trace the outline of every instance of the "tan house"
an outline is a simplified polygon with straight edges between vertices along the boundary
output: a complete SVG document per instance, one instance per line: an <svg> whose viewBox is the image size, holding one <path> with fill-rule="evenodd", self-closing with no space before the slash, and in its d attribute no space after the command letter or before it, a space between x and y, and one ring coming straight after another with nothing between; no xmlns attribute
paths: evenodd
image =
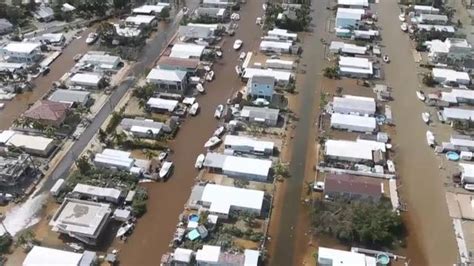
<svg viewBox="0 0 474 266"><path fill-rule="evenodd" d="M28 110L24 113L24 117L37 121L42 124L49 126L59 127L63 123L66 118L68 110L70 106L69 104L57 102L46 100L42 100L37 102Z"/></svg>

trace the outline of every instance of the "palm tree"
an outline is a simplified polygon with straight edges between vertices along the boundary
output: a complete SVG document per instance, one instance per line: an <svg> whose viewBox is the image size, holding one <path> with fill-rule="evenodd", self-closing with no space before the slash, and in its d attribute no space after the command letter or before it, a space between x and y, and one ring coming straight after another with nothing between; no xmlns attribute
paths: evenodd
<svg viewBox="0 0 474 266"><path fill-rule="evenodd" d="M82 116L86 114L90 114L91 113L90 108L88 108L82 105L78 105L80 106L77 106L75 110L77 114L78 113L81 117Z"/></svg>
<svg viewBox="0 0 474 266"><path fill-rule="evenodd" d="M150 160L158 155L155 151L149 149L145 149L144 152L143 152L147 159Z"/></svg>
<svg viewBox="0 0 474 266"><path fill-rule="evenodd" d="M55 128L51 126L47 126L44 131L45 135L49 138L51 138L55 136L56 132L56 128Z"/></svg>

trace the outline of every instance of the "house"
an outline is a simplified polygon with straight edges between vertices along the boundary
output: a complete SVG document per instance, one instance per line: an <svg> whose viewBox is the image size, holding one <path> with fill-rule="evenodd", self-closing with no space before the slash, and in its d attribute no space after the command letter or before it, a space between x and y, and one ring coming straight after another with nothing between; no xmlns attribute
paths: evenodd
<svg viewBox="0 0 474 266"><path fill-rule="evenodd" d="M224 8L219 8L207 7L209 8L203 7L198 7L195 12L195 16L199 18L200 19L207 19L219 21L223 21L229 17L229 12Z"/></svg>
<svg viewBox="0 0 474 266"><path fill-rule="evenodd" d="M367 54L367 50L368 50L366 46L360 46L353 44L346 43L337 41L332 41L329 47L329 51L332 53L337 54L360 55L364 55Z"/></svg>
<svg viewBox="0 0 474 266"><path fill-rule="evenodd" d="M110 169L126 170L130 170L134 165L135 159L131 158L131 153L123 151L111 149L104 149L101 153L97 153L94 158L93 163L98 167L102 167Z"/></svg>
<svg viewBox="0 0 474 266"><path fill-rule="evenodd" d="M264 198L264 193L263 191L248 189L212 184L205 184L201 197L199 201L202 207L208 210L212 214L219 216L220 218L227 219L230 213L234 211L243 211L253 213L259 216L262 210Z"/></svg>
<svg viewBox="0 0 474 266"><path fill-rule="evenodd" d="M204 41L210 43L214 40L215 36L214 35L214 31L212 28L199 26L180 26L178 30L178 33L180 40L185 41L190 41L195 40Z"/></svg>
<svg viewBox="0 0 474 266"><path fill-rule="evenodd" d="M324 184L324 194L325 198L333 199L336 198L344 198L350 200L365 200L369 201L378 202L382 197L382 183L371 178L367 178L362 176L357 176L346 174L327 174L325 178Z"/></svg>
<svg viewBox="0 0 474 266"><path fill-rule="evenodd" d="M341 8L337 8L335 28L348 29L357 29L362 18L365 14L365 10L363 9Z"/></svg>
<svg viewBox="0 0 474 266"><path fill-rule="evenodd" d="M244 136L230 135L226 135L223 143L226 150L231 150L235 152L253 154L263 155L268 156L272 156L274 152L275 147L273 142L269 141L264 141Z"/></svg>
<svg viewBox="0 0 474 266"><path fill-rule="evenodd" d="M82 184L77 184L74 188L71 193L75 196L81 199L87 198L88 200L97 201L103 201L118 204L122 197L122 191L114 188L107 188Z"/></svg>
<svg viewBox="0 0 474 266"><path fill-rule="evenodd" d="M85 87L93 89L96 89L101 87L103 83L103 76L102 74L94 73L75 73L70 79L70 84L73 86L78 86Z"/></svg>
<svg viewBox="0 0 474 266"><path fill-rule="evenodd" d="M454 121L474 121L474 110L463 109L459 108L444 108L441 115L444 120L449 122Z"/></svg>
<svg viewBox="0 0 474 266"><path fill-rule="evenodd" d="M183 43L179 43L172 46L170 56L169 57L179 58L196 59L200 59L202 55L205 48L205 46L203 45L191 44Z"/></svg>
<svg viewBox="0 0 474 266"><path fill-rule="evenodd" d="M271 41L269 41L263 40L260 44L259 48L261 52L274 53L291 53L292 42Z"/></svg>
<svg viewBox="0 0 474 266"><path fill-rule="evenodd" d="M13 31L14 27L8 20L4 18L0 18L0 35L7 34Z"/></svg>
<svg viewBox="0 0 474 266"><path fill-rule="evenodd" d="M271 102L274 93L275 79L273 76L253 76L248 80L247 85L247 94L253 99L258 98L262 98L266 99Z"/></svg>
<svg viewBox="0 0 474 266"><path fill-rule="evenodd" d="M72 90L64 89L58 89L52 93L48 100L53 102L64 103L70 106L76 105L87 106L90 99L90 95L91 93L87 91Z"/></svg>
<svg viewBox="0 0 474 266"><path fill-rule="evenodd" d="M41 5L41 6L37 8L33 15L35 18L36 19L41 22L48 22L54 20L54 12L52 8L47 6Z"/></svg>
<svg viewBox="0 0 474 266"><path fill-rule="evenodd" d="M474 91L465 89L453 89L449 92L441 92L441 100L447 102L451 104L466 104L473 105L474 103Z"/></svg>
<svg viewBox="0 0 474 266"><path fill-rule="evenodd" d="M375 118L373 117L362 116L356 115L348 114L332 113L330 123L332 128L346 130L352 132L374 133L377 129L377 123Z"/></svg>
<svg viewBox="0 0 474 266"><path fill-rule="evenodd" d="M290 60L274 59L267 59L265 64L267 68L274 69L278 69L291 70L295 68L295 62Z"/></svg>
<svg viewBox="0 0 474 266"><path fill-rule="evenodd" d="M96 253L91 251L78 252L74 252L56 249L40 246L33 246L31 250L27 254L21 266L40 266L51 265L74 266L92 266L96 264L97 258Z"/></svg>
<svg viewBox="0 0 474 266"><path fill-rule="evenodd" d="M423 44L430 50L428 55L431 61L435 62L445 60L452 60L459 61L464 60L472 57L473 52L471 44L465 39L453 38L447 38L444 42L438 39L430 41L427 41Z"/></svg>
<svg viewBox="0 0 474 266"><path fill-rule="evenodd" d="M96 245L101 234L109 222L112 211L110 204L66 198L49 222L49 225L52 226L52 230L72 237L88 245Z"/></svg>
<svg viewBox="0 0 474 266"><path fill-rule="evenodd" d="M104 52L94 51L90 51L83 55L79 61L80 64L84 65L88 64L93 66L98 70L100 71L113 70L118 68L120 63L121 63L121 58L117 56L110 55Z"/></svg>
<svg viewBox="0 0 474 266"><path fill-rule="evenodd" d="M456 31L456 30L453 26L445 25L440 25L422 24L418 24L417 27L420 30L430 31L433 30L438 31L451 33L455 33Z"/></svg>
<svg viewBox="0 0 474 266"><path fill-rule="evenodd" d="M41 44L37 42L10 42L5 46L0 48L0 52L3 57L9 62L26 63L33 63L37 61L41 58L41 52L40 48Z"/></svg>
<svg viewBox="0 0 474 266"><path fill-rule="evenodd" d="M164 133L169 133L173 130L170 126L165 124L161 122L155 122L154 120L141 118L142 119L137 119L123 118L120 124L123 130L128 131L134 136L144 138L154 138Z"/></svg>
<svg viewBox="0 0 474 266"><path fill-rule="evenodd" d="M164 69L154 68L149 73L146 78L147 82L155 85L159 91L183 94L185 93L188 85L187 78L187 72L179 70L168 70Z"/></svg>
<svg viewBox="0 0 474 266"><path fill-rule="evenodd" d="M347 8L358 9L362 9L370 7L369 6L369 4L368 0L338 0L337 3L338 7Z"/></svg>
<svg viewBox="0 0 474 266"><path fill-rule="evenodd" d="M143 15L136 15L134 16L130 16L125 19L125 23L132 26L139 27L147 26L151 27L156 26L157 22L157 18L155 16Z"/></svg>
<svg viewBox="0 0 474 266"><path fill-rule="evenodd" d="M367 58L350 57L340 56L339 59L339 73L344 76L355 77L366 78L371 77L374 73L373 67L373 63Z"/></svg>
<svg viewBox="0 0 474 266"><path fill-rule="evenodd" d="M15 186L25 178L29 177L33 177L35 174L34 167L31 163L31 157L27 154L21 154L16 157L0 157L0 185L4 187ZM0 135L5 135L4 132L10 132L14 134L14 131L4 130ZM0 138L4 139L2 136Z"/></svg>
<svg viewBox="0 0 474 266"><path fill-rule="evenodd" d="M279 116L279 110L277 109L268 108L260 107L244 106L240 113L240 117L251 123L255 123L264 124L267 126L269 126L273 127L277 125Z"/></svg>
<svg viewBox="0 0 474 266"><path fill-rule="evenodd" d="M132 14L138 15L142 15L159 16L161 13L163 9L170 8L170 4L160 2L155 5L143 5L132 10Z"/></svg>
<svg viewBox="0 0 474 266"><path fill-rule="evenodd" d="M197 59L179 58L174 58L166 56L161 56L158 61L156 66L160 69L169 70L173 70L184 71L188 73L192 74L196 72L201 62Z"/></svg>
<svg viewBox="0 0 474 266"><path fill-rule="evenodd" d="M252 68L248 68L248 67L243 70L242 75L241 74L242 79L247 80L254 76L273 76L278 84L282 85L286 85L292 80L293 76L291 72L279 70L270 69Z"/></svg>
<svg viewBox="0 0 474 266"><path fill-rule="evenodd" d="M210 171L224 174L230 177L250 179L250 180L265 181L268 179L272 165L272 161L270 160L250 158L227 155L215 153L208 153L203 164L204 167L208 167Z"/></svg>
<svg viewBox="0 0 474 266"><path fill-rule="evenodd" d="M416 14L437 14L441 11L439 9L432 6L418 5L414 5L413 7Z"/></svg>
<svg viewBox="0 0 474 266"><path fill-rule="evenodd" d="M267 34L268 37L272 37L280 40L291 41L297 41L297 33L292 33L287 31L289 30L275 28L273 29L268 31Z"/></svg>
<svg viewBox="0 0 474 266"><path fill-rule="evenodd" d="M54 139L44 137L40 136L26 135L11 131L7 131L9 136L5 137L4 133L6 132L4 130L2 133L2 138L0 144L9 147L14 147L21 148L25 152L32 155L45 156L49 155L55 147Z"/></svg>
<svg viewBox="0 0 474 266"><path fill-rule="evenodd" d="M434 14L427 14L423 13L413 19L419 24L428 24L439 25L443 25L447 24L449 20L448 16L444 15Z"/></svg>
<svg viewBox="0 0 474 266"><path fill-rule="evenodd" d="M340 266L344 265L359 266L373 266L377 265L376 258L365 255L365 254L328 248L322 247L318 247L318 265L323 266Z"/></svg>
<svg viewBox="0 0 474 266"><path fill-rule="evenodd" d="M34 38L35 41L38 41L45 44L49 44L55 46L63 46L66 41L64 34L60 33L46 33Z"/></svg>
<svg viewBox="0 0 474 266"><path fill-rule="evenodd" d="M63 123L67 116L70 105L65 103L58 102L47 100L39 100L22 115L27 118L38 122L44 125L48 126L59 127Z"/></svg>
<svg viewBox="0 0 474 266"><path fill-rule="evenodd" d="M369 162L374 160L374 152L379 151L383 153L386 151L385 143L367 140L359 139L355 141L337 140L327 140L325 144L325 156L330 159L342 161L357 162Z"/></svg>
<svg viewBox="0 0 474 266"><path fill-rule="evenodd" d="M441 84L451 85L453 84L458 85L456 84L463 85L469 85L471 80L469 74L465 72L456 71L451 69L436 68L432 68L432 76L435 81Z"/></svg>
<svg viewBox="0 0 474 266"><path fill-rule="evenodd" d="M171 100L159 98L150 98L147 103L147 106L153 110L157 112L173 112L177 107L179 102L175 100Z"/></svg>
<svg viewBox="0 0 474 266"><path fill-rule="evenodd" d="M332 108L334 112L344 114L355 114L364 116L368 115L372 116L375 115L376 109L376 103L373 98L357 96L348 95L344 95L341 97L333 97Z"/></svg>

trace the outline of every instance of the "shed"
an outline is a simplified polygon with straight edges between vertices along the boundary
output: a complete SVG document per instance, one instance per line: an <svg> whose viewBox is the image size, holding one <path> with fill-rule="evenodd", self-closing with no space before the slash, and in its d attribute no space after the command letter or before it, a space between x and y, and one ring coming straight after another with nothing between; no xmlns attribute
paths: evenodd
<svg viewBox="0 0 474 266"><path fill-rule="evenodd" d="M193 257L194 251L190 249L178 248L176 248L173 254L173 260L174 262L187 263L187 264L191 263Z"/></svg>
<svg viewBox="0 0 474 266"><path fill-rule="evenodd" d="M112 218L118 221L126 222L127 221L132 217L131 211L126 209L116 209L113 214Z"/></svg>
<svg viewBox="0 0 474 266"><path fill-rule="evenodd" d="M459 164L459 165L461 169L461 178L463 183L474 183L474 164L460 163Z"/></svg>
<svg viewBox="0 0 474 266"><path fill-rule="evenodd" d="M63 178L59 178L61 179L58 179L50 190L50 193L54 196L58 196L65 184L65 180Z"/></svg>
<svg viewBox="0 0 474 266"><path fill-rule="evenodd" d="M333 128L346 130L350 131L359 132L371 133L377 130L377 126L376 119L373 117L362 116L347 114L343 114L335 113L331 115L331 127Z"/></svg>

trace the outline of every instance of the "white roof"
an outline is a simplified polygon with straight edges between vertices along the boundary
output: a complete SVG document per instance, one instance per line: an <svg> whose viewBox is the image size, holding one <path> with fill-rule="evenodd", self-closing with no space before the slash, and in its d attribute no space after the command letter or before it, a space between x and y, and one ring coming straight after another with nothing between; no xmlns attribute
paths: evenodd
<svg viewBox="0 0 474 266"><path fill-rule="evenodd" d="M197 250L196 255L196 261L198 262L202 262L217 263L219 259L221 247L220 246L204 245L203 245L202 249Z"/></svg>
<svg viewBox="0 0 474 266"><path fill-rule="evenodd" d="M439 9L432 6L422 5L414 5L414 9L417 11L430 11L434 13L439 12Z"/></svg>
<svg viewBox="0 0 474 266"><path fill-rule="evenodd" d="M126 18L125 22L130 23L132 23L136 25L147 24L151 24L156 18L155 16L141 15L138 15L134 16L130 16Z"/></svg>
<svg viewBox="0 0 474 266"><path fill-rule="evenodd" d="M22 265L25 266L49 266L53 265L62 266L78 266L84 254L55 249L44 247L38 246L34 246L28 253Z"/></svg>
<svg viewBox="0 0 474 266"><path fill-rule="evenodd" d="M340 58L339 56L339 67L340 71L345 72L358 73L369 74L373 74L373 64L367 58L349 57L345 57L341 56Z"/></svg>
<svg viewBox="0 0 474 266"><path fill-rule="evenodd" d="M38 37L39 40L47 40L52 43L59 42L61 42L63 40L64 36L64 34L60 33L46 33Z"/></svg>
<svg viewBox="0 0 474 266"><path fill-rule="evenodd" d="M364 9L348 8L338 8L337 11L336 18L339 19L351 19L360 20L363 14L365 14L365 10Z"/></svg>
<svg viewBox="0 0 474 266"><path fill-rule="evenodd" d="M7 50L8 52L15 53L24 53L29 54L40 47L41 45L40 43L32 42L10 42L10 43L6 45L3 49Z"/></svg>
<svg viewBox="0 0 474 266"><path fill-rule="evenodd" d="M130 37L135 37L140 35L141 34L141 30L140 28L132 27L122 27L118 24L114 24L115 29L117 33L119 36Z"/></svg>
<svg viewBox="0 0 474 266"><path fill-rule="evenodd" d="M21 68L26 68L27 65L25 63L21 63L5 62L0 62L0 70L4 70L5 69L10 71L14 71Z"/></svg>
<svg viewBox="0 0 474 266"><path fill-rule="evenodd" d="M107 54L103 53L90 52L83 55L80 60L81 63L99 65L117 65L120 61L120 57Z"/></svg>
<svg viewBox="0 0 474 266"><path fill-rule="evenodd" d="M460 163L459 164L460 168L461 166L463 176L466 177L474 177L474 164Z"/></svg>
<svg viewBox="0 0 474 266"><path fill-rule="evenodd" d="M283 49L288 50L291 48L292 44L291 42L287 42L269 41L261 41L260 45L260 49L263 50L265 50L271 48Z"/></svg>
<svg viewBox="0 0 474 266"><path fill-rule="evenodd" d="M151 132L155 135L158 135L160 133L161 129L161 128L146 127L133 125L130 129L130 132L135 133L141 133L145 134Z"/></svg>
<svg viewBox="0 0 474 266"><path fill-rule="evenodd" d="M132 158L130 158L131 153L118 150L108 149L106 149L101 153L96 154L94 158L94 162L113 167L121 167L129 169L133 166L135 160Z"/></svg>
<svg viewBox="0 0 474 266"><path fill-rule="evenodd" d="M358 159L367 160L372 160L373 158L372 152L379 149L385 152L385 144L380 142L371 141L358 139L357 141L337 140L327 140L325 144L326 149L325 152L326 155L336 157L342 157Z"/></svg>
<svg viewBox="0 0 474 266"><path fill-rule="evenodd" d="M178 82L182 82L186 76L186 72L185 71L175 70L168 70L164 69L154 68L149 73L146 78L149 82L152 81L167 81Z"/></svg>
<svg viewBox="0 0 474 266"><path fill-rule="evenodd" d="M229 213L231 206L235 206L241 208L246 208L254 210L261 210L263 202L264 195L263 191L225 186L214 184L207 184L204 189L201 197L201 201L210 203L210 212L225 214Z"/></svg>
<svg viewBox="0 0 474 266"><path fill-rule="evenodd" d="M429 48L430 52L430 54L439 53L447 53L449 52L449 48L447 45L447 43L437 39L434 40L428 41L427 40L424 44Z"/></svg>
<svg viewBox="0 0 474 266"><path fill-rule="evenodd" d="M420 23L422 23L426 21L439 21L446 22L448 21L448 17L446 15L432 14L428 14L422 13L424 14L420 14L417 18L417 21Z"/></svg>
<svg viewBox="0 0 474 266"><path fill-rule="evenodd" d="M333 97L333 109L335 112L346 113L359 113L363 115L367 114L371 115L375 114L376 108L376 104L373 98L357 96L347 95L342 96L344 97Z"/></svg>
<svg viewBox="0 0 474 266"><path fill-rule="evenodd" d="M362 55L367 53L367 47L363 46L359 46L354 44L344 43L345 42L332 41L330 45L330 50L338 50L344 53L353 54L360 54Z"/></svg>
<svg viewBox="0 0 474 266"><path fill-rule="evenodd" d="M318 261L320 264L336 266L348 266L346 265L355 266L376 266L376 258L367 256L365 254L353 252L334 249L322 247L319 247L318 252Z"/></svg>
<svg viewBox="0 0 474 266"><path fill-rule="evenodd" d="M432 74L434 78L441 78L448 82L455 82L464 83L470 81L470 77L468 73L466 72L461 72L450 69L437 68L433 68L432 70Z"/></svg>
<svg viewBox="0 0 474 266"><path fill-rule="evenodd" d="M376 119L373 117L362 116L347 114L333 113L331 116L331 125L335 125L336 124L341 125L345 125L349 127L353 126L357 126L366 128L370 128L375 131L376 125Z"/></svg>
<svg viewBox="0 0 474 266"><path fill-rule="evenodd" d="M245 146L252 147L253 150L256 151L262 152L266 150L273 150L274 146L274 143L270 141L264 141L251 138L243 136L230 135L226 135L224 141L224 145L227 146Z"/></svg>
<svg viewBox="0 0 474 266"><path fill-rule="evenodd" d="M275 29L268 31L267 34L269 36L274 36L283 37L291 39L297 39L297 33L292 33L287 31L289 30L275 28Z"/></svg>
<svg viewBox="0 0 474 266"><path fill-rule="evenodd" d="M356 6L361 6L368 7L369 5L368 0L339 0L337 1L338 5Z"/></svg>
<svg viewBox="0 0 474 266"><path fill-rule="evenodd" d="M258 250L255 250L245 249L244 254L245 259L244 262L244 266L257 266L258 264L260 253Z"/></svg>
<svg viewBox="0 0 474 266"><path fill-rule="evenodd" d="M179 102L177 100L173 100L158 98L150 98L146 104L153 108L168 110L170 112L172 112L177 106Z"/></svg>
<svg viewBox="0 0 474 266"><path fill-rule="evenodd" d="M443 112L443 117L447 119L451 119L470 120L474 120L474 110L463 109L457 108L444 108L442 112Z"/></svg>
<svg viewBox="0 0 474 266"><path fill-rule="evenodd" d="M250 68L249 68L245 68L243 75L243 77L248 79L249 78L253 77L254 75L261 76L272 76L278 81L283 81L287 82L291 79L292 75L292 73L291 72L275 70L271 69Z"/></svg>
<svg viewBox="0 0 474 266"><path fill-rule="evenodd" d="M156 5L144 5L133 9L132 12L132 13L139 14L150 14L154 12L157 14L161 12L164 7L168 7L170 5L167 3L159 3Z"/></svg>
<svg viewBox="0 0 474 266"><path fill-rule="evenodd" d="M71 77L70 81L76 84L83 85L93 86L97 86L98 85L102 78L102 76L98 74L88 73L78 73Z"/></svg>
<svg viewBox="0 0 474 266"><path fill-rule="evenodd" d="M190 263L192 258L193 250L189 249L180 248L176 248L173 254L173 257L174 261L189 263Z"/></svg>
<svg viewBox="0 0 474 266"><path fill-rule="evenodd" d="M9 130L5 130L0 133L0 144L6 144L10 138L14 135L15 135L15 131Z"/></svg>
<svg viewBox="0 0 474 266"><path fill-rule="evenodd" d="M448 32L453 33L456 31L454 27L453 26L443 25L431 25L423 24L419 24L417 25L418 29L423 30L429 31L433 29L437 31L444 31Z"/></svg>
<svg viewBox="0 0 474 266"><path fill-rule="evenodd" d="M278 64L292 66L294 65L294 61L290 60L274 59L267 59L266 62L267 66L275 64Z"/></svg>
<svg viewBox="0 0 474 266"><path fill-rule="evenodd" d="M17 133L15 133L15 134L11 136L7 143L7 145L18 147L23 147L28 150L43 151L43 152L48 150L51 146L49 146L53 143L53 139L40 136L25 135Z"/></svg>
<svg viewBox="0 0 474 266"><path fill-rule="evenodd" d="M120 150L112 149L107 148L102 151L102 154L105 155L120 158L130 158L131 154L131 152L124 151Z"/></svg>
<svg viewBox="0 0 474 266"><path fill-rule="evenodd" d="M457 103L459 99L474 100L474 91L472 90L457 89L453 89L449 92L441 92L441 99L448 102L453 103Z"/></svg>
<svg viewBox="0 0 474 266"><path fill-rule="evenodd" d="M204 45L190 44L176 44L171 48L171 52L169 56L169 57L182 58L189 58L193 57L194 58L199 58L202 54L205 48L205 46Z"/></svg>
<svg viewBox="0 0 474 266"><path fill-rule="evenodd" d="M227 156L225 160L222 168L224 172L233 172L237 173L254 175L261 176L268 176L270 170L272 166L272 161L270 160L258 159L242 157L234 156Z"/></svg>
<svg viewBox="0 0 474 266"><path fill-rule="evenodd" d="M455 135L450 137L450 143L457 146L466 147L474 147L474 139L472 139L468 136L457 136Z"/></svg>
<svg viewBox="0 0 474 266"><path fill-rule="evenodd" d="M108 198L119 199L121 195L121 191L117 189L111 188L107 188L95 186L93 186L85 184L76 184L72 192L88 195L100 197L104 197Z"/></svg>

